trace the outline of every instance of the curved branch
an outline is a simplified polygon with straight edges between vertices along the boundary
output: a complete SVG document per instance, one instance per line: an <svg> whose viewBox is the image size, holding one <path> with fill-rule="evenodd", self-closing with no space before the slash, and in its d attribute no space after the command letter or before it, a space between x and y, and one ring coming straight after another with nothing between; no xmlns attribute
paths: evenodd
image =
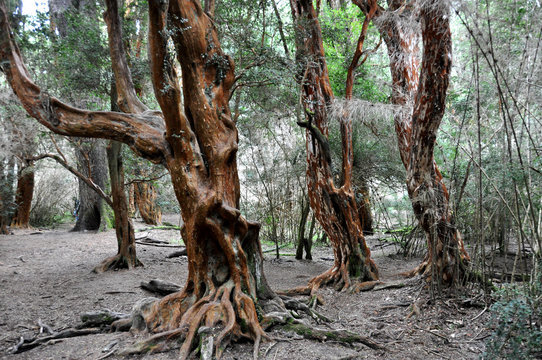
<svg viewBox="0 0 542 360"><path fill-rule="evenodd" d="M8 22L8 13L4 4L0 4L0 66L13 90L30 116L57 134L73 136L110 139L125 143L138 154L156 163L163 163L169 152L169 148L164 136L164 122L160 112L148 112L136 115L113 112L91 111L75 108L66 104L42 91L31 79L28 73Z"/></svg>
<svg viewBox="0 0 542 360"><path fill-rule="evenodd" d="M110 197L96 184L88 177L83 174L73 167L69 165L66 161L59 156L54 154L44 154L24 159L27 161L38 161L46 158L50 158L54 160L84 182L88 186L98 194L109 206L113 207L113 203Z"/></svg>

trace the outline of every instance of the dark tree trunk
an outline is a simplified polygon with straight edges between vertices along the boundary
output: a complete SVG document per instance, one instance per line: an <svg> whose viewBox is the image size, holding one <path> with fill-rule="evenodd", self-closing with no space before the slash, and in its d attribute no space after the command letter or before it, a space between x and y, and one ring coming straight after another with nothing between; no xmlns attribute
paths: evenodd
<svg viewBox="0 0 542 360"><path fill-rule="evenodd" d="M15 206L13 188L15 177L15 161L13 157L6 158L2 156L0 159L0 234L9 234L9 227Z"/></svg>
<svg viewBox="0 0 542 360"><path fill-rule="evenodd" d="M15 213L11 222L11 227L16 228L29 228L30 213L34 189L34 168L32 165L28 165L19 171L17 183L17 188L15 198L15 204L16 206Z"/></svg>
<svg viewBox="0 0 542 360"><path fill-rule="evenodd" d="M296 27L297 62L304 66L298 79L302 87L302 96L307 122L297 124L306 128L307 168L307 179L310 202L313 212L330 239L334 252L335 264L331 269L311 280L308 286L313 295L321 285L332 283L339 289L358 285L363 282L378 279L378 272L364 239L355 201L351 187L352 165L352 123L347 121L341 121L341 128L343 151L343 186L335 187L331 170L331 157L328 140L328 120L327 108L334 97L331 89L323 49L321 31L317 15L310 0L290 0L291 8Z"/></svg>
<svg viewBox="0 0 542 360"><path fill-rule="evenodd" d="M310 213L310 206L309 201L304 195L302 199L301 210L301 216L298 230L296 254L295 258L300 261L303 257L303 250L305 249L307 255L310 255L310 248L307 250L306 244L309 242L305 236L305 231L309 213Z"/></svg>
<svg viewBox="0 0 542 360"><path fill-rule="evenodd" d="M85 141L75 150L78 170L92 180L92 182L102 189L105 188L107 172L105 146L102 140L92 140L90 139ZM103 205L102 198L82 180L78 178L79 184L79 200L80 202L77 221L72 231L92 231L99 230L103 219Z"/></svg>
<svg viewBox="0 0 542 360"><path fill-rule="evenodd" d="M357 184L355 194L357 208L364 235L371 235L374 233L373 224L373 218L371 208L371 204L369 188L365 180L361 178L360 184Z"/></svg>

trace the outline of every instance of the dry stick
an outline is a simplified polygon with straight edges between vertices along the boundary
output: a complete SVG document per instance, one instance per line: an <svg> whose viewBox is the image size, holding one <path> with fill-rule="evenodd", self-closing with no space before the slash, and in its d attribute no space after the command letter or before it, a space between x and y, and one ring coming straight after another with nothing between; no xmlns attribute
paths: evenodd
<svg viewBox="0 0 542 360"><path fill-rule="evenodd" d="M51 340L68 338L88 335L101 333L104 330L96 328L90 328L86 329L68 329L52 335L41 338L34 339L30 342L26 343L23 337L17 345L12 348L11 352L15 354L16 353L21 353L32 349L38 346Z"/></svg>

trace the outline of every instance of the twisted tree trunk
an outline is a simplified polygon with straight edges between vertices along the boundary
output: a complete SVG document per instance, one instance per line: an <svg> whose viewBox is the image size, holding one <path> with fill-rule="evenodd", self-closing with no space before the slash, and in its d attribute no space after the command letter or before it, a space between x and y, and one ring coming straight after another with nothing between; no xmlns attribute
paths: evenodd
<svg viewBox="0 0 542 360"><path fill-rule="evenodd" d="M264 333L255 307L270 303L284 309L282 303L268 287L263 270L263 259L258 238L259 225L246 220L239 212L239 184L236 158L238 137L235 124L231 119L228 102L234 78L234 65L232 60L222 52L215 27L197 0L149 0L149 42L151 71L155 94L162 111L149 111L137 98L124 53L121 34L108 23L109 35L114 43L110 48L118 95L118 105L123 112L94 112L73 108L41 91L30 79L9 28L5 6L0 5L0 66L28 113L54 132L71 136L101 137L127 143L137 154L168 167L185 224L182 233L188 256L188 278L184 289L152 304L143 315L143 327L152 332L165 332L149 340L176 335L184 340L181 350L181 358L187 358L193 346L193 340L200 325L212 330L200 333L206 342L213 341L215 354L220 355L228 341L241 337L251 339L258 344ZM171 36L182 71L183 102L176 72L167 46ZM118 17L117 1L107 0L107 7Z"/></svg>
<svg viewBox="0 0 542 360"><path fill-rule="evenodd" d="M419 31L414 25L413 15L415 8L401 0L393 0L387 10L391 13L384 17L384 10L379 8L377 12L377 25L386 43L390 60L390 68L393 82L392 95L392 103L403 106L395 115L394 119L401 159L407 171L407 188L417 220L425 232L427 239L428 251L423 262L411 274L423 274L431 276L434 280L449 284L459 279L465 269L464 265L469 259L460 234L455 226L449 202L449 195L433 156L436 134L445 110L445 101L451 66L451 36L449 24L449 9L444 1L432 0L423 3L420 10L421 30L424 51L421 67L419 61ZM355 1L362 10L367 11L362 5Z"/></svg>
<svg viewBox="0 0 542 360"><path fill-rule="evenodd" d="M143 220L146 224L153 225L159 225L161 222L161 211L156 202L157 194L156 188L154 186L151 182L138 182L134 184L134 198L135 204L139 210L141 216Z"/></svg>
<svg viewBox="0 0 542 360"><path fill-rule="evenodd" d="M328 141L328 120L327 108L334 97L330 86L326 62L324 56L321 31L316 12L310 0L290 0L291 9L296 26L297 63L303 64L302 74L298 79L302 88L302 100L308 122L297 124L306 128L307 170L307 179L310 202L315 215L331 241L334 252L334 266L326 272L312 279L308 286L313 295L321 285L332 283L338 289L356 287L359 283L378 279L378 271L370 255L370 251L365 242L354 196L351 188L352 166L352 123L346 120L341 122L341 128L343 151L343 185L337 188L334 183L331 168L331 156Z"/></svg>

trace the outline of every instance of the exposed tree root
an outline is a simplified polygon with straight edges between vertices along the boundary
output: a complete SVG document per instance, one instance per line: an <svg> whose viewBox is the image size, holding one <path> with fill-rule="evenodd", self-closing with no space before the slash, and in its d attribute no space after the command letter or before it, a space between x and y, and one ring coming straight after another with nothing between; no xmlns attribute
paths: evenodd
<svg viewBox="0 0 542 360"><path fill-rule="evenodd" d="M356 343L360 343L374 350L386 350L386 348L367 337L362 336L346 330L330 330L320 329L297 320L291 321L290 319L285 321L279 321L273 324L273 326L281 329L301 335L307 339L319 341L335 341L350 346Z"/></svg>
<svg viewBox="0 0 542 360"><path fill-rule="evenodd" d="M102 273L108 271L115 270L126 269L130 270L136 267L144 266L142 262L136 257L135 259L130 259L125 256L121 254L116 255L108 258L103 261L93 269L93 273Z"/></svg>
<svg viewBox="0 0 542 360"><path fill-rule="evenodd" d="M140 307L134 307L135 311L132 315L132 330L146 330L155 334L146 340L122 352L126 354L142 353L152 351L162 351L171 349L170 340L182 341L179 358L184 360L190 355L193 348L203 349L194 345L199 334L200 345L206 346L206 352L211 347L211 352L216 358L220 358L225 348L230 341L244 338L254 341L254 354L257 355L261 338L268 338L260 324L257 311L251 298L245 294L230 280L197 300L188 288L181 292L172 294L158 301L148 302Z"/></svg>

